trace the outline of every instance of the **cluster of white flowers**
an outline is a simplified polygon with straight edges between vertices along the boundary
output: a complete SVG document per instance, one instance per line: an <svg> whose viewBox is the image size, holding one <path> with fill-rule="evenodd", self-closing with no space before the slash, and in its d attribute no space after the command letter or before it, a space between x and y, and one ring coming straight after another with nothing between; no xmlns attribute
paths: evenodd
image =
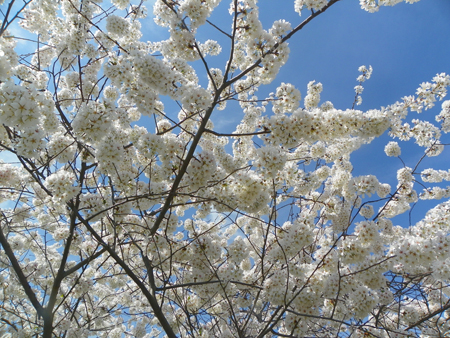
<svg viewBox="0 0 450 338"><path fill-rule="evenodd" d="M445 202L430 210L424 219L411 228L410 235L405 236L398 244L391 249L391 253L395 255L395 267L403 273L416 274L430 271L434 266L436 269L436 277L441 278L446 278L446 264L444 263L450 252L450 241L442 232L443 223L448 217L448 202Z"/></svg>
<svg viewBox="0 0 450 338"><path fill-rule="evenodd" d="M215 56L220 54L222 50L222 48L217 41L213 40L208 40L199 46L200 50L204 56L207 55Z"/></svg>
<svg viewBox="0 0 450 338"><path fill-rule="evenodd" d="M364 82L370 78L372 74L373 70L372 66L369 66L369 68L363 65L358 68L358 71L362 73L362 74L357 77L357 81L361 83Z"/></svg>
<svg viewBox="0 0 450 338"><path fill-rule="evenodd" d="M42 96L36 90L31 88L29 89L15 84L11 82L5 82L0 85L0 103L1 107L0 114L0 122L8 126L17 127L22 130L27 130L35 127L41 123L41 112L38 106Z"/></svg>
<svg viewBox="0 0 450 338"><path fill-rule="evenodd" d="M304 100L305 102L305 108L307 109L316 108L318 105L320 101L320 93L322 92L323 88L321 83L315 83L315 81L311 81L308 83L307 90L307 95Z"/></svg>
<svg viewBox="0 0 450 338"><path fill-rule="evenodd" d="M270 278L267 278L264 284L264 290L266 294L267 299L272 303L276 305L281 305L286 303L286 298L284 297L288 295L287 289L288 285L287 280L287 270L279 270L274 272Z"/></svg>
<svg viewBox="0 0 450 338"><path fill-rule="evenodd" d="M434 141L425 151L426 156L428 157L432 157L439 156L443 151L445 146L440 142L442 141L436 140L438 141Z"/></svg>
<svg viewBox="0 0 450 338"><path fill-rule="evenodd" d="M449 198L450 196L450 187L445 188L437 187L432 187L434 188L430 188L424 189L424 190L420 195L420 199L425 200L431 200L433 199L438 200L444 198Z"/></svg>
<svg viewBox="0 0 450 338"><path fill-rule="evenodd" d="M291 24L283 19L282 20L278 20L273 23L271 28L269 29L269 33L275 37L281 37L285 35L292 29Z"/></svg>
<svg viewBox="0 0 450 338"><path fill-rule="evenodd" d="M353 177L348 184L348 188L351 193L355 193L364 197L365 195L370 196L378 191L379 183L377 178L373 175L367 175L363 176Z"/></svg>
<svg viewBox="0 0 450 338"><path fill-rule="evenodd" d="M133 59L136 71L142 81L148 85L154 90L160 94L164 95L168 95L172 97L176 97L175 95L177 88L176 84L180 82L181 76L170 68L165 62L151 55L141 53L137 53Z"/></svg>
<svg viewBox="0 0 450 338"><path fill-rule="evenodd" d="M385 183L383 184L379 184L378 188L377 193L380 198L383 198L387 196L391 191L391 186L389 184Z"/></svg>
<svg viewBox="0 0 450 338"><path fill-rule="evenodd" d="M275 247L272 251L283 251L289 257L293 257L299 253L303 248L311 244L313 240L313 233L311 229L311 224L307 220L303 219L296 219L294 223L288 222L284 223L279 234L277 236L279 246Z"/></svg>
<svg viewBox="0 0 450 338"><path fill-rule="evenodd" d="M75 140L70 137L66 135L61 131L55 132L57 133L52 134L50 140L47 144L45 153L40 154L43 157L48 156L49 159L57 159L57 161L61 163L65 163L73 159L74 155L76 151L76 147Z"/></svg>
<svg viewBox="0 0 450 338"><path fill-rule="evenodd" d="M0 185L2 188L0 192L0 203L7 201L14 197L16 195L15 190L19 192L23 182L26 177L19 167L0 161Z"/></svg>
<svg viewBox="0 0 450 338"><path fill-rule="evenodd" d="M421 113L424 108L426 110L434 107L437 97L439 100L443 100L447 93L447 88L450 84L450 76L443 73L437 75L432 79L432 83L428 82L423 82L420 86L416 91L417 97L412 96L408 96L403 98L403 104L396 104L392 106L389 110L393 111L397 115L402 116L406 115L406 108L408 108L412 111L417 111L415 112Z"/></svg>
<svg viewBox="0 0 450 338"><path fill-rule="evenodd" d="M400 186L401 185L407 185L413 181L412 169L408 167L404 167L406 168L402 168L397 171L397 178Z"/></svg>
<svg viewBox="0 0 450 338"><path fill-rule="evenodd" d="M414 3L420 1L418 0L367 0L360 0L360 2L361 8L371 13L377 12L379 10L380 6L393 6L404 1L407 3Z"/></svg>
<svg viewBox="0 0 450 338"><path fill-rule="evenodd" d="M351 136L360 136L363 138L368 138L379 135L387 129L390 125L389 120L379 111L371 111L364 113L357 110L348 110L344 111L335 109L331 109L324 111L320 108L315 108L310 111L299 109L293 112L290 116L283 114L278 114L270 117L262 119L260 124L272 132L267 137L268 141L274 144L282 144L286 147L292 147L304 141L311 142L315 142L320 140L328 142Z"/></svg>
<svg viewBox="0 0 450 338"><path fill-rule="evenodd" d="M371 76L373 70L371 66L370 65L368 69L366 66L359 66L358 71L362 73L362 74L357 77L357 81L360 83L354 88L356 93L356 99L355 103L358 105L362 105L362 99L361 95L364 89L362 85L362 83L369 79Z"/></svg>
<svg viewBox="0 0 450 338"><path fill-rule="evenodd" d="M183 106L186 110L186 111L194 113L206 109L211 105L212 101L212 97L208 91L200 87L187 86L186 88L182 88L182 94L180 101L182 102Z"/></svg>
<svg viewBox="0 0 450 338"><path fill-rule="evenodd" d="M129 26L130 24L128 20L118 16L114 15L110 15L107 17L106 24L106 28L108 32L109 33L113 36L118 36L127 35L129 30Z"/></svg>
<svg viewBox="0 0 450 338"><path fill-rule="evenodd" d="M429 122L425 121L422 121L415 119L412 122L414 123L414 127L410 131L412 135L416 140L416 142L419 146L426 147L431 147L440 138L441 134L439 128L438 128Z"/></svg>
<svg viewBox="0 0 450 338"><path fill-rule="evenodd" d="M105 208L108 204L108 200L107 200L99 194L94 194L88 193L80 195L80 200L82 208L88 216L92 217L94 215L98 215L97 217L93 217L91 221L96 221L102 216L101 213ZM86 247L92 249L93 242L87 242Z"/></svg>
<svg viewBox="0 0 450 338"><path fill-rule="evenodd" d="M129 5L130 1L128 0L112 0L113 5L119 9L124 9Z"/></svg>
<svg viewBox="0 0 450 338"><path fill-rule="evenodd" d="M435 182L450 181L450 171L442 170L437 170L430 168L426 169L421 172L421 177L424 182Z"/></svg>
<svg viewBox="0 0 450 338"><path fill-rule="evenodd" d="M427 82L422 84L416 91L417 97L417 103L419 106L418 112L420 112L421 107L425 107L425 110L429 109L433 107L436 100L436 95L441 101L445 96L447 92L447 88L450 84L450 76L443 73L437 75L432 79L432 83Z"/></svg>
<svg viewBox="0 0 450 338"><path fill-rule="evenodd" d="M276 50L276 53L263 53L262 67L258 69L259 74L258 75L260 79L263 84L269 84L274 80L280 69L287 61L290 51L288 44L284 42L279 45ZM276 40L271 37L270 35L270 39Z"/></svg>
<svg viewBox="0 0 450 338"><path fill-rule="evenodd" d="M283 150L278 147L271 146L268 146L257 149L256 154L257 152L257 159L254 164L256 167L263 168L264 175L267 175L267 177L273 178L277 175L278 171L282 170L284 165L286 161L286 155Z"/></svg>
<svg viewBox="0 0 450 338"><path fill-rule="evenodd" d="M437 122L441 122L441 129L444 133L448 133L450 130L450 100L447 100L442 103L442 109L440 113L436 116L436 120Z"/></svg>
<svg viewBox="0 0 450 338"><path fill-rule="evenodd" d="M100 142L98 143L98 147L95 154L96 159L103 165L112 166L117 165L122 162L125 158L125 151L120 141L116 139L112 138L105 138Z"/></svg>
<svg viewBox="0 0 450 338"><path fill-rule="evenodd" d="M80 187L75 186L76 181L76 177L72 172L62 169L61 169L47 177L44 183L45 187L49 189L53 196L53 200L56 202L66 202L72 198L80 191Z"/></svg>
<svg viewBox="0 0 450 338"><path fill-rule="evenodd" d="M300 91L295 88L292 84L287 83L283 83L276 89L276 96L277 98L272 101L273 107L272 109L274 113L286 113L291 112L298 108L301 98Z"/></svg>
<svg viewBox="0 0 450 338"><path fill-rule="evenodd" d="M257 79L256 83L269 84L274 80L279 71L280 67L286 63L290 50L286 42L280 43L280 37L278 34L290 27L289 23L283 22L274 25L273 29L268 31L264 30L262 24L259 19L259 9L255 1L243 1L243 4L238 3L237 9L232 2L229 11L232 14L237 13L236 32L236 43L233 50L232 69L239 69L244 70L256 62L261 62L261 67L257 68L249 79L253 82ZM278 44L276 51L272 49ZM279 25L280 29L276 29Z"/></svg>
<svg viewBox="0 0 450 338"><path fill-rule="evenodd" d="M385 146L384 150L387 156L393 157L397 157L401 155L401 149L397 142L391 141Z"/></svg>
<svg viewBox="0 0 450 338"><path fill-rule="evenodd" d="M255 212L261 211L261 209L265 210L267 203L270 199L270 195L261 177L251 170L250 172L246 173L240 172L234 176L235 179L231 182L233 187L233 191L235 195L235 200L233 205L239 206L239 208L248 212ZM221 191L217 194L220 195Z"/></svg>
<svg viewBox="0 0 450 338"><path fill-rule="evenodd" d="M111 125L110 112L107 112L104 106L100 103L90 101L87 103L82 105L78 111L72 123L72 127L79 137L83 139L88 140L98 141L106 135Z"/></svg>
<svg viewBox="0 0 450 338"><path fill-rule="evenodd" d="M190 20L190 28L195 29L204 24L209 16L211 12L218 3L218 1L214 0L205 1L197 0L183 0L180 4L178 9L179 15L183 14L188 16Z"/></svg>
<svg viewBox="0 0 450 338"><path fill-rule="evenodd" d="M188 169L188 176L190 189L195 190L206 185L211 178L215 174L215 170L217 166L214 156L211 152L207 151L203 151L203 152L191 160L190 165Z"/></svg>
<svg viewBox="0 0 450 338"><path fill-rule="evenodd" d="M21 133L20 138L13 141L17 154L18 155L33 158L37 157L41 151L45 148L44 137L45 137L44 130L39 128L40 129L28 129Z"/></svg>
<svg viewBox="0 0 450 338"><path fill-rule="evenodd" d="M363 206L360 210L360 215L366 218L369 218L373 216L374 212L373 206L371 205L365 205L367 206Z"/></svg>
<svg viewBox="0 0 450 338"><path fill-rule="evenodd" d="M312 158L323 158L326 153L326 146L324 142L320 141L318 141L311 146L310 150L310 154Z"/></svg>
<svg viewBox="0 0 450 338"><path fill-rule="evenodd" d="M301 16L301 11L303 7L307 7L309 10L313 10L317 11L322 9L323 7L327 5L328 1L326 0L295 0L294 7L296 12L300 14Z"/></svg>
<svg viewBox="0 0 450 338"><path fill-rule="evenodd" d="M10 75L12 75L11 68L12 70L11 64L8 58L3 51L3 50L0 49L0 81L4 82L9 79Z"/></svg>

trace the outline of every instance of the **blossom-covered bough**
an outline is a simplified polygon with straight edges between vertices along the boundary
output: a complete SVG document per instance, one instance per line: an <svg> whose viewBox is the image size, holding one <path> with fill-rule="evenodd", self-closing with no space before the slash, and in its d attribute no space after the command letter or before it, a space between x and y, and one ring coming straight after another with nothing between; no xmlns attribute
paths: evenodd
<svg viewBox="0 0 450 338"><path fill-rule="evenodd" d="M414 141L425 150L421 163L445 150L442 135L450 131L450 101L444 101L436 121L407 120L408 113L429 109L445 97L450 77L441 73L418 89L417 94L380 110L361 111L354 108L361 103L362 83L371 77L372 68L361 66L353 108L346 110L335 109L331 102L320 103L321 83L309 82L304 100L292 84L279 82L270 97L257 97L258 87L273 83L289 54L288 40L339 0L297 0L292 4L299 14L312 13L295 27L281 19L268 30L263 29L256 0L232 0L229 7L230 26L223 28L207 20L220 0L155 0L153 11L155 22L169 30L170 38L157 42L143 42L141 23L149 18L144 2L83 0L38 0L3 3L0 36L0 170L1 219L0 236L0 336L7 337L167 337L373 337L442 336L449 331L450 226L450 202L445 201L430 210L422 221L409 227L394 225L392 219L423 200L449 198L450 192L439 183L450 180L450 171L427 169L419 173L416 162L397 171L397 185L392 187L371 175L353 177L350 153L387 131L395 139L385 146L387 156L401 156L398 141ZM240 121L231 133L214 127L210 116L223 113L229 101L240 102ZM402 0L360 0L362 9L373 12L383 5L395 5ZM197 39L196 32L206 24L227 43ZM229 53L221 69L209 66L210 59ZM19 24L28 35L16 36L7 29ZM23 51L16 47L17 40L27 38L29 50ZM177 104L177 111L163 107L168 98ZM209 79L202 87L201 78Z"/></svg>

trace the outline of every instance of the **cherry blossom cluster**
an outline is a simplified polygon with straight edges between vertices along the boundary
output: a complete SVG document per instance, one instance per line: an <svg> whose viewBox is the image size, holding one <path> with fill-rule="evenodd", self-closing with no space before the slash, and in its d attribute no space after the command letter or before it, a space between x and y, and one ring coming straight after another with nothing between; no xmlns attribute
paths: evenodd
<svg viewBox="0 0 450 338"><path fill-rule="evenodd" d="M356 102L355 100L356 105L361 105L362 103L362 99L361 95L364 89L363 85L361 84L370 78L373 71L372 67L367 68L366 66L362 66L358 69L362 74L357 77L357 81L360 83L353 89L355 89L356 97Z"/></svg>
<svg viewBox="0 0 450 338"><path fill-rule="evenodd" d="M315 142L321 140L329 142L334 140L351 136L360 136L363 138L368 138L380 135L390 126L390 121L381 111L373 110L366 112L355 110L348 110L344 111L335 109L330 109L314 108L310 110L297 109L289 115L285 114L274 115L269 118L265 117L261 120L261 124L272 132L267 137L267 141L274 144L282 144L288 148L303 141L310 142Z"/></svg>
<svg viewBox="0 0 450 338"><path fill-rule="evenodd" d="M302 8L305 7L309 10L320 10L329 2L326 0L296 0L294 5L295 9L295 11L299 13L301 15Z"/></svg>
<svg viewBox="0 0 450 338"><path fill-rule="evenodd" d="M410 4L420 1L418 0L360 0L360 2L361 8L371 13L376 12L378 11L381 6L393 6L398 4L404 1L405 2Z"/></svg>

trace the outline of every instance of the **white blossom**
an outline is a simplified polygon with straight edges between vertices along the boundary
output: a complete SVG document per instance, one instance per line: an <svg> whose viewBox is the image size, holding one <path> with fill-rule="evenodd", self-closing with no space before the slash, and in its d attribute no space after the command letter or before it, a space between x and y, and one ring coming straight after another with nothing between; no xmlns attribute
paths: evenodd
<svg viewBox="0 0 450 338"><path fill-rule="evenodd" d="M400 156L401 154L401 149L397 142L391 141L386 145L384 150L387 156L396 157Z"/></svg>

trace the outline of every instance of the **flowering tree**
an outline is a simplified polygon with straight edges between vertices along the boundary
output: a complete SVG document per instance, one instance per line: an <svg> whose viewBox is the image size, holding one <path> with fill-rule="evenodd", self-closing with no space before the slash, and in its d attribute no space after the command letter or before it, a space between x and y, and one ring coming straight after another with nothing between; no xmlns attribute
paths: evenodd
<svg viewBox="0 0 450 338"><path fill-rule="evenodd" d="M385 108L363 112L354 108L361 102L362 83L371 77L372 68L361 66L353 108L344 111L335 108L331 102L320 103L321 83L309 82L305 99L291 83L276 83L273 95L257 97L258 87L274 82L289 53L288 41L339 0L295 0L295 12L311 14L295 27L283 20L274 22L270 30L263 30L255 0L232 0L229 7L230 26L224 29L207 20L220 0L157 0L153 8L154 20L171 34L166 41L142 42L141 22L148 16L144 3L115 0L103 5L97 0L33 0L3 3L0 33L0 173L1 195L0 242L0 333L2 337L157 337L164 334L170 337L371 337L442 336L449 331L450 202L444 202L431 209L422 221L408 227L394 226L393 219L423 200L449 198L450 191L437 183L450 180L450 171L429 169L418 171L418 163L406 164L397 173L397 185L392 187L372 175L352 176L351 153L386 132L399 141L414 141L425 150L421 163L445 150L440 136L450 131L450 101L444 101L435 122L408 118L408 113L426 110L445 97L450 77L441 73L419 88L416 94ZM240 105L241 120L230 133L214 126L210 117L236 102ZM380 6L398 4L401 0L359 0L364 11L375 12ZM195 33L206 24L226 43L200 40ZM400 145L394 140L385 146L386 156L400 156ZM220 69L209 66L218 54L229 56ZM8 29L18 24L29 33L23 37L10 34ZM28 51L19 51L15 44L20 38L28 39ZM168 98L177 104L177 112L163 107ZM200 77L209 79L202 87Z"/></svg>

